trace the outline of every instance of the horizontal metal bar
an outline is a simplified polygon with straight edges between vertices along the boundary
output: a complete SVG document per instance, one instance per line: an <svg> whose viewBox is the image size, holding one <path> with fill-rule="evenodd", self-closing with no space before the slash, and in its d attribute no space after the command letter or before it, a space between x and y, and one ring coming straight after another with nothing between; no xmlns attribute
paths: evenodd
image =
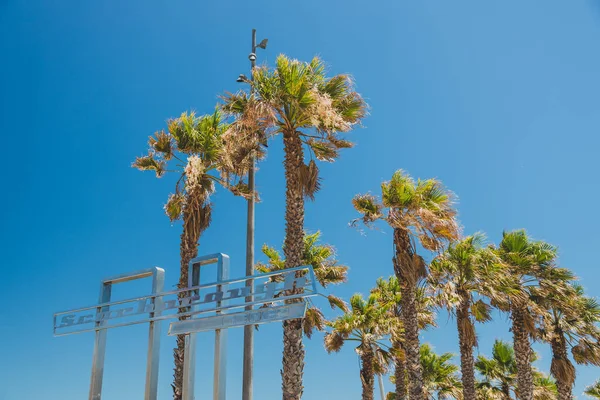
<svg viewBox="0 0 600 400"><path fill-rule="evenodd" d="M249 325L255 325L304 317L306 309L306 303L302 302L276 307L263 308L256 310L238 313L213 316L210 317L171 322L168 334L170 336L200 332L218 329L224 329Z"/></svg>
<svg viewBox="0 0 600 400"><path fill-rule="evenodd" d="M226 285L239 282L245 282L250 279L254 280L288 273L300 270L308 270L311 274L311 282L315 291L316 287L314 276L312 272L312 267L308 266L302 266L269 273L240 278L226 280L221 282L215 282L208 284L200 285L192 287L143 296L106 303L98 304L81 308L58 312L54 314L56 316L90 310L106 306L112 306L137 301L144 300L191 291L204 289L218 286L219 285ZM110 279L123 279L124 274ZM102 282L107 282L110 280L106 280Z"/></svg>
<svg viewBox="0 0 600 400"><path fill-rule="evenodd" d="M107 284L116 284L138 279L149 277L153 276L155 272L155 268L150 269L146 269L137 271L130 273L121 274L108 278L102 280L102 283Z"/></svg>
<svg viewBox="0 0 600 400"><path fill-rule="evenodd" d="M184 313L177 313L150 318L145 318L137 321L133 321L110 325L104 325L97 327L62 333L56 333L56 329L62 329L58 327L54 327L54 336L58 337L88 332L97 331L127 326L154 321L159 321L163 320L196 315L210 312L214 312L217 310L229 310L239 308L243 308L254 305L268 303L279 303L288 300L315 296L319 293L305 292L304 293L298 294L266 300L257 300L252 302L233 305L229 305L223 306L217 309L198 310Z"/></svg>

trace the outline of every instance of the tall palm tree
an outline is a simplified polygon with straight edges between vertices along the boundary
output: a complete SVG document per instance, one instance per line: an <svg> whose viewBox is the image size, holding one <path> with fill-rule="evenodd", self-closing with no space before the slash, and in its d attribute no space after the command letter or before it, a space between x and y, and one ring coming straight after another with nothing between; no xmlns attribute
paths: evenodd
<svg viewBox="0 0 600 400"><path fill-rule="evenodd" d="M406 358L404 346L404 331L401 321L401 286L395 276L391 276L387 280L380 278L377 280L376 287L371 290L371 295L374 296L380 307L387 309L390 316L390 338L392 346L391 351L394 362L394 381L396 388L395 392L398 399L401 400L407 397L407 389ZM418 322L419 329L425 329L430 326L435 326L435 314L431 306L430 298L426 294L424 288L419 288L417 292Z"/></svg>
<svg viewBox="0 0 600 400"><path fill-rule="evenodd" d="M587 386L584 392L584 394L591 398L600 399L600 380L598 381L597 381L593 384L589 386Z"/></svg>
<svg viewBox="0 0 600 400"><path fill-rule="evenodd" d="M319 241L321 234L319 231L311 234L305 233L303 241L302 265L308 265L312 266L317 280L325 289L330 285L340 284L346 282L347 278L348 267L339 263L335 256L335 249L331 246L327 244L321 244ZM267 263L258 262L255 267L259 272L267 273L270 272L282 271L286 269L286 261L276 249L265 244L262 248L262 252L268 259ZM315 329L320 331L324 329L327 322L321 310L308 300L309 303L303 323L303 332L309 339ZM327 298L331 307L340 309L346 313L349 309L343 300L330 293Z"/></svg>
<svg viewBox="0 0 600 400"><path fill-rule="evenodd" d="M512 400L511 394L517 395L518 391L517 384L517 366L515 353L511 345L501 340L496 339L494 343L492 351L492 358L489 359L482 355L478 356L475 366L476 370L484 379L477 384L478 398L482 399L497 400ZM546 400L556 398L557 394L557 388L556 383L552 378L532 367L533 395L533 400ZM537 354L532 353L531 360L533 363L537 358Z"/></svg>
<svg viewBox="0 0 600 400"><path fill-rule="evenodd" d="M573 399L572 390L575 379L575 368L569 358L568 353L569 348L575 361L580 364L600 365L600 330L597 325L600 320L600 306L596 299L585 296L583 289L580 285L572 284L565 293L552 293L538 297L538 302L547 309L548 313L544 317L541 329L541 337L551 344L552 354L551 373L557 381L559 400L569 400Z"/></svg>
<svg viewBox="0 0 600 400"><path fill-rule="evenodd" d="M374 400L374 379L376 373L383 374L392 358L381 341L387 333L388 325L387 319L389 319L386 309L378 305L374 296L369 296L365 301L361 294L354 294L350 300L351 310L328 324L333 330L327 333L324 340L325 347L328 352L339 352L346 342L353 341L357 343L355 350L359 356L361 368L360 373L362 388L362 400Z"/></svg>
<svg viewBox="0 0 600 400"><path fill-rule="evenodd" d="M393 262L395 274L402 286L402 320L405 338L406 362L409 379L409 391L411 400L423 400L423 380L419 358L419 340L418 311L416 301L418 284L427 274L425 261L417 252L417 240L425 250L440 251L446 243L458 239L459 231L455 218L456 212L452 206L452 197L439 181L432 179L415 181L404 171L398 170L393 175L391 180L381 185L382 193L381 201L369 194L355 196L353 202L355 209L364 216L360 219L368 226L379 220L384 220L392 227L395 252Z"/></svg>
<svg viewBox="0 0 600 400"><path fill-rule="evenodd" d="M458 331L461 365L461 377L463 389L463 396L465 400L476 400L476 391L473 349L477 344L477 339L474 322L486 322L491 320L491 307L485 300L485 296L490 297L493 302L501 301L500 293L511 293L519 290L511 287L511 283L507 282L493 252L483 246L486 238L480 232L459 241L451 243L446 251L434 259L430 265L430 273L428 279L429 287L437 304L448 309L449 313L455 313Z"/></svg>
<svg viewBox="0 0 600 400"><path fill-rule="evenodd" d="M180 272L178 288L183 289L188 286L188 273L189 263L198 253L198 244L200 236L210 225L212 208L210 198L215 189L215 182L225 183L217 174L222 148L222 136L228 125L222 122L221 113L217 110L211 115L196 116L194 112L182 114L179 118L171 119L168 123L168 131L157 132L149 138L149 155L136 158L132 166L141 170L153 170L159 178L169 171L176 171L180 176L175 187L175 193L170 195L164 209L171 222L181 219L184 223L180 243ZM177 346L174 350L175 367L172 387L175 400L182 399L183 367L185 345L184 336L177 336ZM186 292L180 292L179 298L187 296Z"/></svg>
<svg viewBox="0 0 600 400"><path fill-rule="evenodd" d="M503 263L506 273L528 296L508 297L507 306L512 322L512 327L514 346L516 357L519 398L523 400L533 400L534 388L533 370L531 364L532 351L530 339L536 337L536 323L540 323L545 311L539 304L535 302L535 298L541 298L564 291L566 283L574 278L568 270L556 267L555 262L557 255L557 248L545 242L531 240L523 229L510 232L504 232L502 240L497 250L498 255Z"/></svg>
<svg viewBox="0 0 600 400"><path fill-rule="evenodd" d="M284 166L286 182L286 233L284 245L285 268L300 267L302 259L304 228L304 196L312 199L320 186L319 170L313 158L324 161L333 161L338 157L340 149L352 147L352 143L342 138L339 134L350 131L366 114L366 104L354 88L351 79L346 75L327 76L323 62L318 57L309 62L303 62L281 55L277 58L275 68L259 67L252 69L252 80L246 80L252 90L225 96L224 110L241 116L247 126L261 128L244 130L249 134L236 136L234 143L251 143L243 146L253 148L255 142L275 134L282 134L284 147ZM302 341L302 319L284 321L284 340L282 386L284 400L297 400L301 398L303 390L304 349ZM311 162L305 163L305 147L311 155Z"/></svg>
<svg viewBox="0 0 600 400"><path fill-rule="evenodd" d="M423 373L424 386L423 387L423 397L427 400L434 400L455 399L462 400L462 387L460 379L458 375L459 367L449 361L455 356L451 353L444 353L439 355L434 352L432 347L429 344L425 343L420 346L420 361ZM398 396L394 393L387 396L387 400L399 400ZM395 382L396 376L390 379Z"/></svg>

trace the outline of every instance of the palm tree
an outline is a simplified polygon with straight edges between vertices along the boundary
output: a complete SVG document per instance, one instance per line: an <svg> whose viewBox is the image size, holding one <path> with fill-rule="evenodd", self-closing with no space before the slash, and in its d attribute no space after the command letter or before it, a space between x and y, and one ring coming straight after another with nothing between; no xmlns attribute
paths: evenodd
<svg viewBox="0 0 600 400"><path fill-rule="evenodd" d="M318 231L311 234L304 233L303 244L302 265L312 265L316 280L325 288L333 284L340 284L347 281L347 277L348 267L339 263L335 256L335 250L331 245L319 243L321 233ZM286 261L276 249L265 244L262 248L262 252L268 259L267 263L258 262L255 267L256 270L263 273L282 271L286 269ZM326 320L321 310L308 299L309 303L303 323L303 332L309 339L315 329L320 331L324 329L326 324ZM332 308L338 308L347 313L348 308L345 302L331 293L327 298Z"/></svg>
<svg viewBox="0 0 600 400"><path fill-rule="evenodd" d="M486 322L491 320L491 307L482 296L488 296L495 302L501 301L500 293L511 292L510 282L506 282L495 256L489 249L483 247L486 238L480 232L459 241L451 243L446 251L434 259L430 265L430 274L428 278L429 287L433 292L433 296L439 306L446 307L450 313L456 313L456 318L459 341L461 364L461 376L463 387L463 396L465 400L476 400L476 394L473 349L477 344L474 322Z"/></svg>
<svg viewBox="0 0 600 400"><path fill-rule="evenodd" d="M517 395L518 390L517 385L517 366L515 353L511 345L501 340L496 339L494 343L492 351L492 358L489 359L482 355L478 356L475 366L476 370L484 379L477 384L478 398L482 399L497 400L510 400L513 393ZM552 378L532 367L533 395L533 400L544 400L556 398L557 394L557 388L556 384ZM532 353L531 360L533 363L537 358L537 354Z"/></svg>
<svg viewBox="0 0 600 400"><path fill-rule="evenodd" d="M462 386L458 375L459 367L449 362L455 356L451 353L444 353L441 355L436 354L430 345L426 343L420 346L420 362L423 373L424 386L423 387L423 397L427 400L462 399ZM396 394L388 394L387 400L397 400L398 398ZM395 375L391 380L395 382Z"/></svg>
<svg viewBox="0 0 600 400"><path fill-rule="evenodd" d="M545 310L534 300L563 292L566 283L574 278L568 270L556 267L554 263L557 256L557 251L555 247L544 242L531 240L523 229L510 232L504 232L502 240L496 252L502 261L507 275L527 296L508 296L506 310L510 312L517 368L517 375L519 398L523 400L532 400L534 387L533 372L531 364L532 351L530 339L536 337L536 323L540 323Z"/></svg>
<svg viewBox="0 0 600 400"><path fill-rule="evenodd" d="M352 143L340 137L340 133L347 132L366 115L366 104L353 87L353 83L347 75L326 76L324 64L318 57L309 62L301 62L281 55L276 59L276 68L258 67L252 70L252 80L246 80L252 90L226 96L224 110L239 116L250 129L241 129L246 135L237 135L233 143L240 143L247 148L256 148L256 142L274 134L282 134L285 154L284 161L286 184L286 233L284 245L285 268L299 267L302 261L304 226L304 197L313 198L320 185L319 170L313 158L324 161L333 161L338 157L340 149L352 147ZM284 400L300 400L303 390L304 349L302 341L302 319L284 321L284 340L282 386ZM310 162L305 164L304 145L312 156Z"/></svg>
<svg viewBox="0 0 600 400"><path fill-rule="evenodd" d="M418 284L427 274L425 261L417 252L416 240L427 250L438 251L442 249L446 242L458 239L459 231L455 218L456 212L452 207L451 194L445 190L439 181L432 179L415 181L401 169L393 174L391 180L382 184L382 202L369 194L355 196L353 202L355 209L364 216L360 219L368 226L378 220L385 220L393 229L395 253L393 261L395 274L402 286L402 319L405 335L406 364L409 378L409 390L411 400L423 400L423 380L419 358L419 340L418 311L416 301Z"/></svg>
<svg viewBox="0 0 600 400"><path fill-rule="evenodd" d="M445 353L438 355L434 352L430 345L424 343L420 348L420 358L423 371L424 387L424 398L428 400L440 399L438 400L449 399L461 399L462 391L460 379L458 376L459 367L449 362L454 356L452 353Z"/></svg>
<svg viewBox="0 0 600 400"><path fill-rule="evenodd" d="M545 316L541 330L541 337L551 344L552 354L551 373L557 381L559 400L572 400L572 389L575 379L575 368L569 358L567 349L570 349L575 361L580 364L600 365L600 331L596 325L600 320L600 306L596 300L585 296L583 289L580 285L572 284L565 294L553 293L538 298L538 302L546 308L548 312Z"/></svg>
<svg viewBox="0 0 600 400"><path fill-rule="evenodd" d="M180 272L178 288L183 289L188 286L188 274L189 262L198 255L198 242L201 235L210 225L212 208L210 198L215 189L214 182L225 183L215 173L219 165L222 146L222 136L228 126L222 122L221 114L217 109L212 115L196 116L194 112L184 113L179 117L168 122L168 131L156 132L149 140L150 149L148 155L136 158L132 166L141 170L153 170L159 178L172 169L181 175L175 187L175 193L170 195L164 209L171 222L182 219L183 223L180 245ZM182 399L183 367L185 345L184 336L177 336L177 346L174 350L175 365L174 370L174 380L172 386L175 400ZM179 297L185 297L188 293L180 292Z"/></svg>
<svg viewBox="0 0 600 400"><path fill-rule="evenodd" d="M379 306L374 296L370 295L366 301L361 294L354 294L350 300L351 310L328 324L332 328L332 332L326 333L324 341L325 347L328 352L339 352L345 343L349 341L358 342L355 350L359 356L361 368L360 373L362 388L362 400L374 400L374 378L376 373L383 374L392 358L381 341L387 333L388 324L386 320L388 316L386 309Z"/></svg>
<svg viewBox="0 0 600 400"><path fill-rule="evenodd" d="M503 399L511 399L511 391L516 387L516 372L517 374L516 363L513 348L506 342L499 340L495 340L492 350L492 358L489 359L484 356L480 355L474 365L478 373L483 376L484 380L478 384L478 389L486 389L495 394L501 394Z"/></svg>
<svg viewBox="0 0 600 400"><path fill-rule="evenodd" d="M382 278L378 279L375 288L371 290L371 295L374 296L380 307L387 309L390 316L390 338L392 346L391 351L395 363L394 374L395 378L394 380L396 388L395 392L398 399L407 398L406 359L404 345L404 330L400 319L401 315L401 286L395 276L391 276L386 281ZM417 292L418 322L419 329L425 329L430 326L435 326L435 314L432 309L430 299L426 294L424 288L419 288Z"/></svg>
<svg viewBox="0 0 600 400"><path fill-rule="evenodd" d="M598 381L597 381L593 384L585 388L584 394L592 398L599 399L600 399L600 380Z"/></svg>

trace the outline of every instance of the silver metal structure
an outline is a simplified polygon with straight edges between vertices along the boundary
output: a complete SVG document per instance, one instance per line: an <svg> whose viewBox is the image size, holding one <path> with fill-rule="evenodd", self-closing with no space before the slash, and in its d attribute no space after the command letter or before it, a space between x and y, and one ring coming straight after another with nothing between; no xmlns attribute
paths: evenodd
<svg viewBox="0 0 600 400"><path fill-rule="evenodd" d="M154 268L108 278L101 282L99 304L54 314L54 336L62 336L95 331L95 342L89 400L101 400L102 384L107 334L108 329L149 322L149 339L146 371L145 400L157 400L157 390L160 335L160 321L168 319L179 319L171 324L169 335L185 334L185 348L184 364L183 400L193 400L195 375L197 332L215 330L214 370L213 400L226 400L226 388L227 327L250 326L304 316L306 309L305 302L289 302L318 294L313 267L305 266L229 280L229 256L220 253L196 258L189 263L188 288L164 292L164 269ZM123 300L111 301L112 286L116 284L152 276L152 291L149 295ZM201 285L201 268L210 264L216 264L216 281Z"/></svg>
<svg viewBox="0 0 600 400"><path fill-rule="evenodd" d="M153 320L161 311L151 313L151 320L149 324L149 338L147 358L145 391L144 400L157 400L158 367L159 361L160 331L160 321ZM103 304L110 303L112 285L138 279L152 277L152 294L162 292L164 285L164 270L156 267L154 268L140 271L133 273L119 275L102 281L99 300L100 305L97 309L97 313L101 313L109 311L109 306ZM102 328L105 322L101 320L95 322L95 340L91 380L89 396L89 400L100 400L101 398L103 376L107 334L107 330ZM152 302L161 301L153 297Z"/></svg>

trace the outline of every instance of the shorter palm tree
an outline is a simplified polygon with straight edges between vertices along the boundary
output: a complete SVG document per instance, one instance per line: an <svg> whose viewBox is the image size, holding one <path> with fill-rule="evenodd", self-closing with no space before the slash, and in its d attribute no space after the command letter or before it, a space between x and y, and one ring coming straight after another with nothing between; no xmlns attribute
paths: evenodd
<svg viewBox="0 0 600 400"><path fill-rule="evenodd" d="M430 273L428 278L429 288L437 305L446 308L451 314L455 314L459 339L461 366L461 377L463 385L463 395L466 400L476 400L473 348L477 345L477 339L474 322L486 322L491 320L491 306L486 297L494 304L501 302L505 293L513 294L520 291L510 281L506 279L498 259L491 249L484 247L485 237L482 233L477 233L450 244L444 253L435 258L430 265Z"/></svg>
<svg viewBox="0 0 600 400"><path fill-rule="evenodd" d="M462 385L458 374L459 370L458 366L449 361L455 356L451 353L436 354L428 343L420 345L420 362L423 373L424 384L423 389L423 397L427 400L434 400L455 399L462 400ZM386 400L395 400L399 399L395 393L389 393ZM391 377L390 380L395 383L395 377Z"/></svg>
<svg viewBox="0 0 600 400"><path fill-rule="evenodd" d="M516 387L516 375L517 371L514 351L511 345L501 340L495 340L492 350L492 358L489 359L482 355L478 356L475 366L478 373L483 377L483 381L478 383L478 389L481 391L491 392L493 394L502 396L495 396L490 398L496 398L511 399L511 391Z"/></svg>
<svg viewBox="0 0 600 400"><path fill-rule="evenodd" d="M555 292L539 297L537 301L549 311L545 316L539 335L551 345L552 353L551 374L556 378L559 394L559 400L572 400L572 389L575 379L575 368L568 355L569 348L577 364L600 365L600 347L599 343L600 333L597 324L600 320L600 306L596 299L585 296L583 289L580 285L572 284L567 286L565 292Z"/></svg>
<svg viewBox="0 0 600 400"><path fill-rule="evenodd" d="M386 309L379 306L374 296L369 296L365 301L361 294L354 294L350 300L351 310L328 324L333 330L325 335L325 347L328 352L339 352L346 342L353 341L357 343L355 350L359 357L361 368L360 373L362 388L362 400L374 400L374 380L375 374L384 374L391 361L391 356L386 347L381 341L388 332L389 316Z"/></svg>
<svg viewBox="0 0 600 400"><path fill-rule="evenodd" d="M482 355L478 356L475 366L476 370L484 379L477 384L478 398L482 400L508 400L513 399L512 394L516 396L518 391L517 384L517 366L515 354L512 346L504 341L496 339L494 343L492 351L492 358L489 359ZM546 400L556 398L558 393L556 383L551 377L543 373L532 367L533 397L536 400ZM537 353L532 353L531 362L537 360Z"/></svg>
<svg viewBox="0 0 600 400"><path fill-rule="evenodd" d="M391 276L387 280L380 278L377 280L376 287L371 290L371 294L376 298L380 306L388 310L391 322L390 329L391 351L393 355L396 392L397 398L407 397L407 377L405 348L404 344L405 340L403 326L401 320L401 308L402 302L401 287L396 276ZM417 292L416 301L418 313L418 326L420 330L426 329L431 326L436 326L436 316L432 307L432 302L430 297L426 295L426 290L422 287L418 287Z"/></svg>
<svg viewBox="0 0 600 400"><path fill-rule="evenodd" d="M589 386L587 386L584 392L584 394L591 398L600 399L600 379L593 384Z"/></svg>
<svg viewBox="0 0 600 400"><path fill-rule="evenodd" d="M545 242L532 240L523 229L510 232L504 232L502 239L496 251L503 264L505 273L519 289L517 297L509 295L506 301L507 305L503 311L509 311L512 322L513 343L516 356L519 393L522 400L532 400L534 396L534 376L531 364L533 351L531 345L531 339L536 339L539 332L536 328L542 321L546 311L542 305L537 300L563 292L566 286L574 277L569 270L556 267L557 251L556 247Z"/></svg>
<svg viewBox="0 0 600 400"><path fill-rule="evenodd" d="M325 288L333 284L340 284L347 281L347 277L348 267L339 263L335 256L335 250L331 245L319 243L321 233L318 231L311 234L305 233L303 241L304 247L302 258L302 265L312 265L316 280ZM268 262L264 263L260 262L256 263L255 267L257 271L265 273L278 271L285 272L285 260L276 249L265 244L262 248L262 252L267 256ZM320 331L325 328L326 320L321 310L308 300L309 304L302 325L304 333L309 339L315 329ZM338 308L347 313L348 308L344 301L335 295L330 294L326 296L332 308Z"/></svg>

